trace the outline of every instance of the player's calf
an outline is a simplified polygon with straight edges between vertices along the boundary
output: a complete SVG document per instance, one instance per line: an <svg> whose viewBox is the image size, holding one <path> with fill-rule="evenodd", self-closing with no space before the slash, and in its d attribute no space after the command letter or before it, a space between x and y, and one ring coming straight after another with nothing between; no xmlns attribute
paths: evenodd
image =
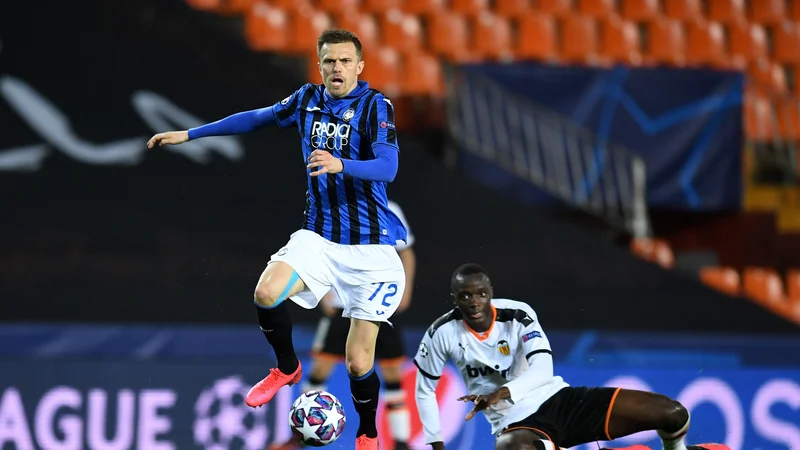
<svg viewBox="0 0 800 450"><path fill-rule="evenodd" d="M379 328L377 324L364 320L352 319L346 345L346 365L350 380L351 392L354 406L359 416L359 425L357 433L358 438L365 434L367 439L377 439L376 417L380 387L380 381L374 369L374 360L375 344Z"/></svg>

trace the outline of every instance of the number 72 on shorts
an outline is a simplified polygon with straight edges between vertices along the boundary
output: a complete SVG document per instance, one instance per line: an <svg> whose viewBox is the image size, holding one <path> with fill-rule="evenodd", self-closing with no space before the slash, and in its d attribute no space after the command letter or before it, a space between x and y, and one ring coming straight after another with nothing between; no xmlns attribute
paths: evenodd
<svg viewBox="0 0 800 450"><path fill-rule="evenodd" d="M381 303L380 305L387 308L392 306L391 302L393 297L397 295L398 288L397 284L393 283L379 282L381 283L372 283L373 286L377 285L377 287L373 293L368 299L369 301L373 301L377 298L381 298ZM387 312L384 310L377 310L376 315L383 315Z"/></svg>

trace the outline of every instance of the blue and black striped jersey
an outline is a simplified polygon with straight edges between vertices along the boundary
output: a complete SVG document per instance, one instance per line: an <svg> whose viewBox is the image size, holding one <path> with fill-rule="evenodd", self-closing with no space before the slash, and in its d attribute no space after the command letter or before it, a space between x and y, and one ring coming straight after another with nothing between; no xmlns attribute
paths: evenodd
<svg viewBox="0 0 800 450"><path fill-rule="evenodd" d="M359 81L357 87L344 98L335 99L327 95L323 85L306 84L291 95L272 107L281 128L297 127L302 140L303 161L307 161L313 151L318 149L330 151L337 158L359 160L374 159L373 147L378 144L398 147L392 103L377 90L369 88L368 82ZM308 176L307 198L303 228L315 232L330 241L343 244L386 244L394 246L398 241L406 241L406 230L401 221L389 208L386 191L387 183L360 179L339 173L321 175L317 177ZM307 173L315 169L307 169Z"/></svg>

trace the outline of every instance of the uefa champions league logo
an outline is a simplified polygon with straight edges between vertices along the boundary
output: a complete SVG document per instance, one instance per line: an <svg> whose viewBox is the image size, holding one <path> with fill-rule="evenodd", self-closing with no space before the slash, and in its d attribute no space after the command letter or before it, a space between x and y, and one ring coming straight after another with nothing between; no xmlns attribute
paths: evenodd
<svg viewBox="0 0 800 450"><path fill-rule="evenodd" d="M206 450L263 449L269 437L266 425L266 407L253 409L249 407L243 402L250 386L244 384L238 376L231 376L216 381L212 386L202 391L195 404L195 420L193 430L195 443Z"/></svg>

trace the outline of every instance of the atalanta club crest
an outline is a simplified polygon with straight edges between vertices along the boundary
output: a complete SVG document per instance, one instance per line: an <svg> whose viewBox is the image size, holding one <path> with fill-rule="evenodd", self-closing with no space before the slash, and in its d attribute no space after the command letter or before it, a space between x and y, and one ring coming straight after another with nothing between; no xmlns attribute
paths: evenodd
<svg viewBox="0 0 800 450"><path fill-rule="evenodd" d="M342 118L345 122L349 122L354 116L355 112L354 109L350 108L351 109L346 110L343 115Z"/></svg>

